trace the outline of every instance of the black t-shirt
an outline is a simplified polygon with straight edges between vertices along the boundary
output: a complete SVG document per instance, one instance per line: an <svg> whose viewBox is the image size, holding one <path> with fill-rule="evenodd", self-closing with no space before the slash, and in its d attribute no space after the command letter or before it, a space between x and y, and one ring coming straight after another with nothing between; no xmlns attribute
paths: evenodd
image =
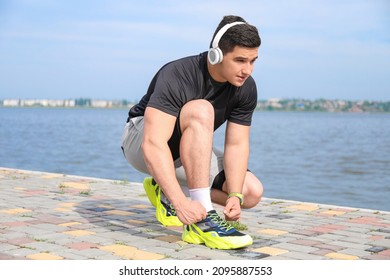
<svg viewBox="0 0 390 280"><path fill-rule="evenodd" d="M238 124L250 126L253 112L257 104L257 90L255 82L250 76L241 87L236 87L227 82L221 83L214 81L211 77L207 69L207 51L198 55L183 58L169 63L163 66L157 73L152 80L146 93L138 103L130 109L128 119L138 116L143 116L147 106L153 107L171 115L177 117L184 104L192 100L201 99L208 100L213 105L215 112L215 116L214 131L227 120Z"/></svg>

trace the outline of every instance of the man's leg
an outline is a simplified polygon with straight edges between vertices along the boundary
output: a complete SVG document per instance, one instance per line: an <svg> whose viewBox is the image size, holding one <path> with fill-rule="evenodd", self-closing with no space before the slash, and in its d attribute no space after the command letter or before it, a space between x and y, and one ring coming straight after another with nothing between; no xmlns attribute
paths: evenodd
<svg viewBox="0 0 390 280"><path fill-rule="evenodd" d="M184 105L180 113L180 127L181 131L180 150L180 159L185 171L187 182L189 189L190 197L194 200L200 201L207 211L213 210L210 195L210 163L212 148L214 125L214 109L210 102L203 100L193 100Z"/></svg>
<svg viewBox="0 0 390 280"><path fill-rule="evenodd" d="M125 126L123 133L122 140L122 145L121 147L123 151L125 157L128 162L137 170L143 173L150 174L144 161L143 152L141 147L143 135L144 117L140 116L141 117L136 117L131 119Z"/></svg>
<svg viewBox="0 0 390 280"><path fill-rule="evenodd" d="M246 209L255 207L260 201L263 193L263 185L255 175L249 171L247 171L243 187L244 205L243 203L242 208ZM211 197L212 201L220 205L225 206L228 195L225 185L223 182L222 189L211 188Z"/></svg>
<svg viewBox="0 0 390 280"><path fill-rule="evenodd" d="M225 206L226 201L228 196L228 192L225 185L225 175L223 169L223 152L213 147L213 152L211 160L211 173L210 175L212 179L211 198L213 202L223 206ZM263 193L263 188L262 184L256 176L251 172L247 171L245 178L243 187L244 203L242 207L247 209L255 207L260 201Z"/></svg>
<svg viewBox="0 0 390 280"><path fill-rule="evenodd" d="M234 249L248 246L253 243L252 238L248 235L239 232L235 229L219 216L212 206L210 192L210 165L212 153L212 147L214 127L214 109L208 101L200 100L196 100L188 103L184 106L180 114L180 124L182 135L180 142L180 158L184 168L190 193L191 199L199 201L205 207L208 212L207 217L201 221L184 227L182 238L186 242L194 244L206 244L209 248L228 249Z"/></svg>

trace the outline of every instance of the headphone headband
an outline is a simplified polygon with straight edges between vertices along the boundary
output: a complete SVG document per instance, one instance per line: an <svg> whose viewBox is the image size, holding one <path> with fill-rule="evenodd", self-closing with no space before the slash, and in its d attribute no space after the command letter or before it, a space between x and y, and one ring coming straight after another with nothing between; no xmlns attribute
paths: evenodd
<svg viewBox="0 0 390 280"><path fill-rule="evenodd" d="M230 27L241 24L245 24L245 22L235 22L227 24L220 29L215 36L212 43L212 48L218 48L218 45L220 40L225 33Z"/></svg>

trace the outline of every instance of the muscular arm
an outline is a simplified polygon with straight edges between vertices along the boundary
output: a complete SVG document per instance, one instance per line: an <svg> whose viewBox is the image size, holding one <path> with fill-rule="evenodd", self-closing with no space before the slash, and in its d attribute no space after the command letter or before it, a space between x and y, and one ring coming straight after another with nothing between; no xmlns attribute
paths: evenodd
<svg viewBox="0 0 390 280"><path fill-rule="evenodd" d="M176 210L179 218L184 224L191 224L200 220L205 216L204 208L199 204L189 201L184 194L176 178L174 164L170 149L169 150L168 141L172 134L175 125L176 119L175 117L152 107L148 107L145 112L144 119L144 131L142 147L145 161L149 171L160 186L165 194Z"/></svg>
<svg viewBox="0 0 390 280"><path fill-rule="evenodd" d="M226 178L226 185L228 193L233 192L242 192L242 189L247 169L249 154L249 137L250 127L230 122L228 122L226 130L225 148L224 157L224 167Z"/></svg>
<svg viewBox="0 0 390 280"><path fill-rule="evenodd" d="M226 179L226 190L228 194L234 192L242 193L243 186L247 169L249 154L249 137L250 127L229 122L227 124L225 140L224 163L224 167ZM234 220L239 218L240 212L239 199L235 197L228 199L225 209L225 215L229 218Z"/></svg>
<svg viewBox="0 0 390 280"><path fill-rule="evenodd" d="M173 159L168 145L168 141L172 134L176 120L175 116L172 116L154 108L148 107L145 112L144 121L144 131L142 147L146 164L153 177L163 189L164 193L170 201L174 204L183 200L186 199L175 176Z"/></svg>

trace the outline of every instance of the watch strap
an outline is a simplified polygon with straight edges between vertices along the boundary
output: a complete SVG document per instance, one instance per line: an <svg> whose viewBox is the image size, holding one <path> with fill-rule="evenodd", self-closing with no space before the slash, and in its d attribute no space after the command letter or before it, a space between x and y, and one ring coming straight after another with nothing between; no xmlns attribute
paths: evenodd
<svg viewBox="0 0 390 280"><path fill-rule="evenodd" d="M228 197L228 198L235 197L239 198L240 202L240 205L243 205L244 201L244 199L243 194L242 194L238 192L233 192L229 194Z"/></svg>

